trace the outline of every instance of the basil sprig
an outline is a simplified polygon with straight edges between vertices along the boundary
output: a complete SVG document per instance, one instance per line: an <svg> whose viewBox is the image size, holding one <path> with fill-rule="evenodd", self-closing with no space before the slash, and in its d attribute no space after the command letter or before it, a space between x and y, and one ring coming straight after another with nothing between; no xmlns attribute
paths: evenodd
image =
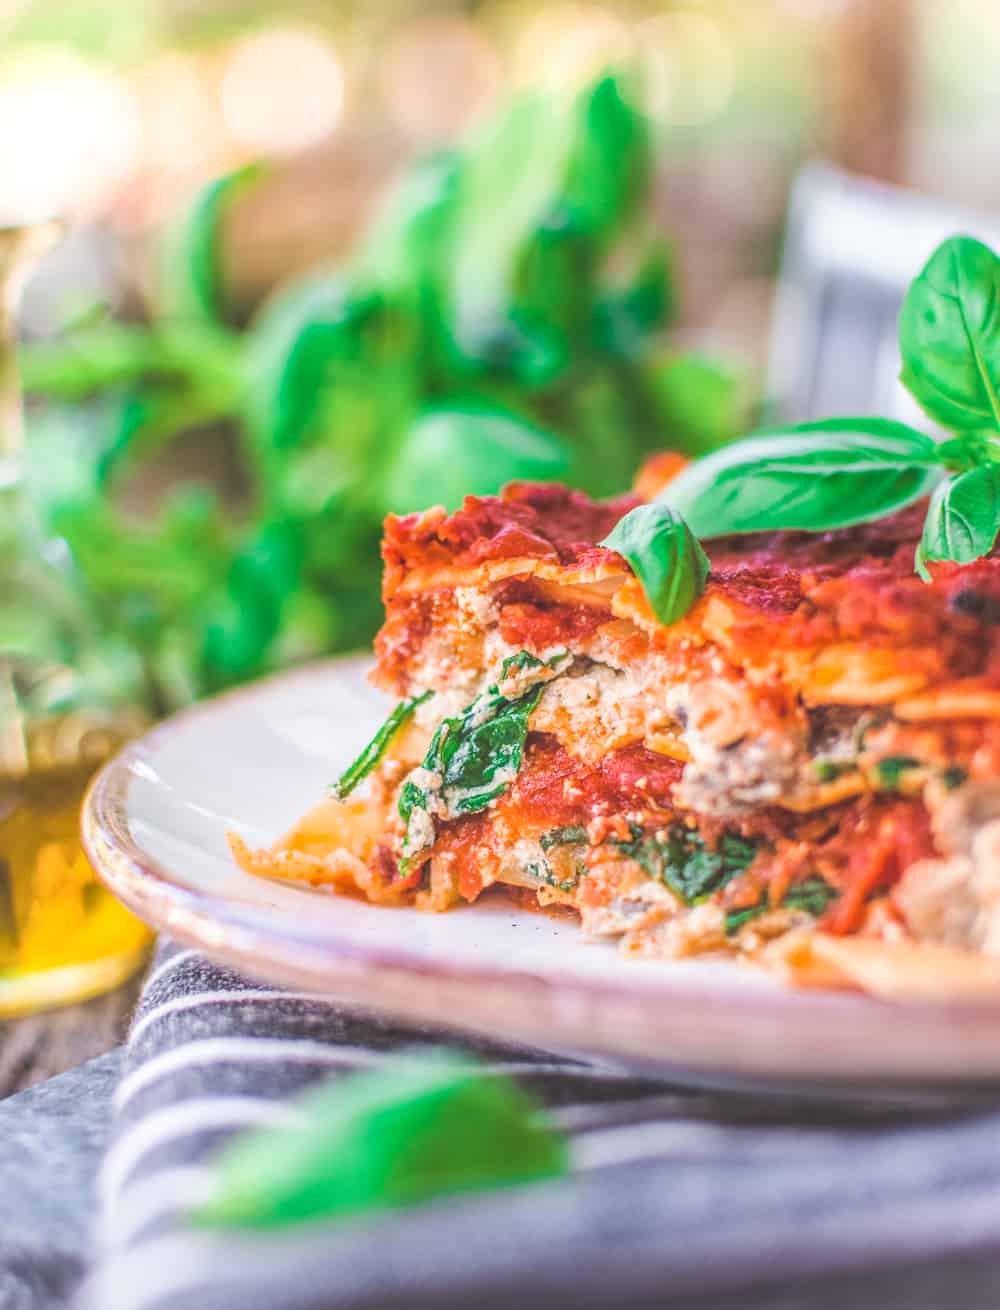
<svg viewBox="0 0 1000 1310"><path fill-rule="evenodd" d="M899 509L929 492L939 476L936 444L929 437L899 422L874 417L818 422L763 430L691 464L670 484L667 493L670 505L682 515L699 538L775 530L829 531L869 521Z"/></svg>
<svg viewBox="0 0 1000 1310"><path fill-rule="evenodd" d="M867 417L845 418L761 430L691 463L666 489L658 505L644 506L624 518L604 544L628 557L658 617L666 624L680 618L703 588L708 564L694 539L769 531L825 532L874 521L930 494L930 503L915 561L916 572L928 582L930 562L968 563L991 552L1000 532L1000 257L971 237L957 236L942 242L907 292L899 321L902 380L929 417L951 432L939 441L899 421Z"/></svg>
<svg viewBox="0 0 1000 1310"><path fill-rule="evenodd" d="M928 562L945 560L966 563L986 555L994 546L1000 527L1000 466L990 463L954 475L938 484L932 496L916 556L916 568L921 577L929 581Z"/></svg>
<svg viewBox="0 0 1000 1310"><path fill-rule="evenodd" d="M280 1127L263 1129L239 1137L225 1147L214 1170L211 1194L194 1215L196 1224L209 1228L275 1229L316 1220L330 1221L419 1204L444 1196L524 1184L565 1174L569 1160L565 1139L542 1119L535 1101L511 1079L486 1075L471 1061L443 1051L424 1056L406 1055L379 1070L354 1074L321 1085L297 1101L295 1119Z"/></svg>
<svg viewBox="0 0 1000 1310"><path fill-rule="evenodd" d="M984 243L961 235L940 244L908 291L899 319L899 338L903 365L901 379L927 414L944 427L963 434L987 430L1000 431L1000 260Z"/></svg>
<svg viewBox="0 0 1000 1310"><path fill-rule="evenodd" d="M623 556L632 567L657 618L664 624L673 623L685 614L704 589L709 571L709 561L688 524L671 505L655 501L638 507L622 518L601 544Z"/></svg>

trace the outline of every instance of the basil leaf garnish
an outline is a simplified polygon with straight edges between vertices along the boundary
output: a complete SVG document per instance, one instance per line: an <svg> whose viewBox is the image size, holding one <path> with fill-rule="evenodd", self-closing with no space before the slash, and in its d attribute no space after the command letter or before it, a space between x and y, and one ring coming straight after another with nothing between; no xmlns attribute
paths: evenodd
<svg viewBox="0 0 1000 1310"><path fill-rule="evenodd" d="M730 534L780 530L827 531L876 519L901 508L928 492L940 474L937 448L931 438L897 421L873 418L833 420L763 430L692 463L670 483L664 496L700 539Z"/></svg>
<svg viewBox="0 0 1000 1310"><path fill-rule="evenodd" d="M563 1174L568 1166L565 1140L544 1121L534 1100L511 1079L482 1074L472 1061L443 1052L429 1057L395 1059L384 1069L345 1076L314 1090L296 1102L301 1116L288 1125L247 1133L226 1146L218 1162L212 1196L195 1214L196 1222L207 1227L270 1228L321 1219L331 1219L417 1204L438 1196L515 1185Z"/></svg>
<svg viewBox="0 0 1000 1310"><path fill-rule="evenodd" d="M688 525L672 505L656 501L636 507L623 518L601 544L623 556L631 565L656 616L662 624L670 624L683 617L704 589L709 572L709 561Z"/></svg>
<svg viewBox="0 0 1000 1310"><path fill-rule="evenodd" d="M358 756L330 789L336 799L342 800L351 794L364 778L370 774L383 757L392 739L417 708L434 694L431 689L407 701L400 702L391 712L384 723Z"/></svg>
<svg viewBox="0 0 1000 1310"><path fill-rule="evenodd" d="M956 236L940 244L907 292L899 319L899 339L903 365L901 379L927 414L946 427L964 433L985 429L1000 430L1000 259L984 244L967 236Z"/></svg>
<svg viewBox="0 0 1000 1310"><path fill-rule="evenodd" d="M956 475L939 484L932 495L916 557L916 569L926 581L930 576L926 566L928 562L945 560L966 563L988 554L995 544L1000 526L1000 466L989 464Z"/></svg>

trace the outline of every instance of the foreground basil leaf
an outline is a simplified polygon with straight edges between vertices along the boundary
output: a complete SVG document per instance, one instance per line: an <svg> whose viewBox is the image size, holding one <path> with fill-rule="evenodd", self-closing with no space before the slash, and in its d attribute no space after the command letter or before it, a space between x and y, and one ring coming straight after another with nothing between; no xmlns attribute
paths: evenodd
<svg viewBox="0 0 1000 1310"><path fill-rule="evenodd" d="M1000 260L986 245L972 238L959 235L942 243L910 286L899 318L899 337L903 366L901 378L926 413L944 426L963 432L973 432L985 428L1000 429Z"/></svg>
<svg viewBox="0 0 1000 1310"><path fill-rule="evenodd" d="M169 315L183 319L201 317L221 322L223 317L221 261L222 224L226 208L239 191L260 178L262 171L260 165L250 164L214 180L202 188L178 223L168 232L165 244L161 307Z"/></svg>
<svg viewBox="0 0 1000 1310"><path fill-rule="evenodd" d="M670 624L684 616L704 589L709 571L709 561L688 525L675 509L663 502L652 502L635 508L623 518L601 544L625 557L632 567L654 612L661 623Z"/></svg>
<svg viewBox="0 0 1000 1310"><path fill-rule="evenodd" d="M834 420L763 430L721 449L688 466L670 485L665 495L699 538L772 530L827 531L877 519L927 494L940 474L937 447L929 437L901 423L885 419L861 418Z"/></svg>
<svg viewBox="0 0 1000 1310"><path fill-rule="evenodd" d="M348 797L379 763L393 738L406 721L410 718L416 709L433 695L432 689L407 701L401 701L391 712L385 721L359 755L330 789L336 799L342 800Z"/></svg>
<svg viewBox="0 0 1000 1310"><path fill-rule="evenodd" d="M474 404L447 406L427 413L409 429L385 477L384 509L404 513L443 503L450 511L460 507L466 495L491 495L511 481L557 481L565 479L571 466L571 450L561 438L500 410Z"/></svg>
<svg viewBox="0 0 1000 1310"><path fill-rule="evenodd" d="M991 464L953 476L940 483L932 495L916 557L916 569L925 580L929 580L928 562L945 560L966 563L988 554L995 544L1000 527L1000 467Z"/></svg>
<svg viewBox="0 0 1000 1310"><path fill-rule="evenodd" d="M259 1131L239 1139L225 1149L219 1161L215 1193L194 1216L202 1225L265 1228L407 1206L450 1194L510 1186L562 1175L568 1167L565 1141L542 1122L538 1106L510 1079L481 1075L473 1062L444 1053L433 1058L401 1058L383 1070L340 1078L299 1100L301 1121L282 1128Z"/></svg>

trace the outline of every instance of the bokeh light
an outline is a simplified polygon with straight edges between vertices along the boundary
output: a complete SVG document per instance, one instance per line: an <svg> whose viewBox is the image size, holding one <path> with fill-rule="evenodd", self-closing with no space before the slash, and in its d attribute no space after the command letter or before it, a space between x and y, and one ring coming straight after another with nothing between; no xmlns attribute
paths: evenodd
<svg viewBox="0 0 1000 1310"><path fill-rule="evenodd" d="M730 36L713 16L699 11L682 9L653 17L639 24L636 30L637 59L643 76L647 107L653 116L671 125L686 126L707 123L719 116L731 101L737 82L736 60Z"/></svg>
<svg viewBox="0 0 1000 1310"><path fill-rule="evenodd" d="M539 85L552 90L579 87L608 67L625 65L632 55L634 48L632 31L624 19L610 10L591 6L570 4L542 8L524 27L515 45L513 60L515 78L520 82Z"/></svg>
<svg viewBox="0 0 1000 1310"><path fill-rule="evenodd" d="M58 212L84 217L100 207L137 167L141 157L141 126L137 102L123 79L111 70L98 68L66 47L40 45L19 51L0 77L0 208L8 219L25 219Z"/></svg>
<svg viewBox="0 0 1000 1310"><path fill-rule="evenodd" d="M226 63L220 90L222 110L227 129L235 140L254 150L267 154L289 154L319 143L330 135L340 119L344 101L344 72L336 52L325 37L304 29L274 28L253 33L237 43Z"/></svg>
<svg viewBox="0 0 1000 1310"><path fill-rule="evenodd" d="M469 20L456 16L437 15L421 18L406 24L389 44L379 63L379 84L386 107L398 126L418 145L427 145L454 138L493 104L503 81L500 60L486 37Z"/></svg>

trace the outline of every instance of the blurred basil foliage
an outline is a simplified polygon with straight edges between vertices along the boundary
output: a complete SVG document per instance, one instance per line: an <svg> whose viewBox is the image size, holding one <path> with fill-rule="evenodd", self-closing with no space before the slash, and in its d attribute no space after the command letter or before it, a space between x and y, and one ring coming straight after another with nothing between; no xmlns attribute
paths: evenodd
<svg viewBox="0 0 1000 1310"><path fill-rule="evenodd" d="M616 76L606 76L564 107L545 96L523 98L471 145L423 159L404 177L348 262L279 290L242 331L227 320L221 270L226 211L261 174L253 166L211 183L166 237L147 321L139 325L94 318L21 353L25 389L34 396L28 446L31 532L47 545L49 592L61 589L59 603L8 601L0 618L0 640L39 647L81 671L75 695L95 686L160 712L296 659L364 645L380 621L378 537L383 516L496 491L510 479L565 479L600 497L624 489L645 453L669 446L700 454L746 428L749 390L744 373L671 348L665 336L676 309L671 252L651 218L652 152L647 126ZM155 515L141 521L121 509L121 486L180 432L221 425L236 432L250 496L236 511L209 485L178 486Z"/></svg>

